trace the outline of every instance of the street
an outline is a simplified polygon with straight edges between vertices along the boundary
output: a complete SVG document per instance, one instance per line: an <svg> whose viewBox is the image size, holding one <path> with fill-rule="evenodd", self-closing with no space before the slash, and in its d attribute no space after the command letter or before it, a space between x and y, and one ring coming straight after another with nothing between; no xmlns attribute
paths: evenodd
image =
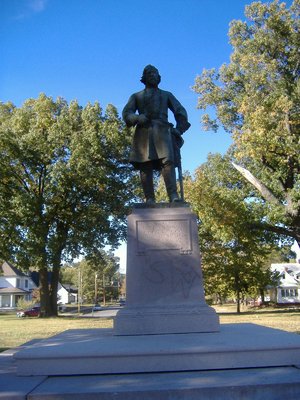
<svg viewBox="0 0 300 400"><path fill-rule="evenodd" d="M89 318L93 317L102 318L113 318L121 307L119 306L105 306L107 307L102 307L101 310L97 311L92 311L92 308L84 308L80 311L83 313L82 317L86 317Z"/></svg>

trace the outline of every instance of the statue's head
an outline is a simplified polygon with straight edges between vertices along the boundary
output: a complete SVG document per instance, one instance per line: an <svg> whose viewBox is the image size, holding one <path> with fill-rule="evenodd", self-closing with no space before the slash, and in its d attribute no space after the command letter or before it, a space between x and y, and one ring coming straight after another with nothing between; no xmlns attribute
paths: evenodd
<svg viewBox="0 0 300 400"><path fill-rule="evenodd" d="M146 85L149 84L152 86L156 85L157 86L161 81L161 77L157 68L151 65L148 65L144 68L142 77L140 81Z"/></svg>

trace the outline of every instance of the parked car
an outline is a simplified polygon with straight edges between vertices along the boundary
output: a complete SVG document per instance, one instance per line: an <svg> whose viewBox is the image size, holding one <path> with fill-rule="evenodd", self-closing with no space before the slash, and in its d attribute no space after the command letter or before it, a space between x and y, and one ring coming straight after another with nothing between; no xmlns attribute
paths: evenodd
<svg viewBox="0 0 300 400"><path fill-rule="evenodd" d="M92 311L94 312L95 311L100 311L102 309L100 304L95 304L93 307Z"/></svg>
<svg viewBox="0 0 300 400"><path fill-rule="evenodd" d="M27 317L25 316L32 317L36 317L40 315L40 308L39 306L35 306L30 309L26 310L24 310L17 312L17 317Z"/></svg>
<svg viewBox="0 0 300 400"><path fill-rule="evenodd" d="M65 312L67 308L65 304L58 304L58 311L61 312Z"/></svg>
<svg viewBox="0 0 300 400"><path fill-rule="evenodd" d="M126 299L124 298L120 298L119 301L119 305L121 306L125 306L126 302Z"/></svg>

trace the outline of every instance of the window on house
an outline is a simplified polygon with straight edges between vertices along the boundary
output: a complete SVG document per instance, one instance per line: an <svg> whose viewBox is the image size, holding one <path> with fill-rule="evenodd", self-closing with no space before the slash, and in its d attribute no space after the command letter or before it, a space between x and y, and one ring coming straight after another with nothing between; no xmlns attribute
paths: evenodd
<svg viewBox="0 0 300 400"><path fill-rule="evenodd" d="M25 288L28 288L28 281L29 280L25 279Z"/></svg>
<svg viewBox="0 0 300 400"><path fill-rule="evenodd" d="M293 297L298 297L298 289L281 289L281 293L282 297L290 297L295 298Z"/></svg>
<svg viewBox="0 0 300 400"><path fill-rule="evenodd" d="M20 280L18 277L16 280L16 287L19 288L20 288Z"/></svg>

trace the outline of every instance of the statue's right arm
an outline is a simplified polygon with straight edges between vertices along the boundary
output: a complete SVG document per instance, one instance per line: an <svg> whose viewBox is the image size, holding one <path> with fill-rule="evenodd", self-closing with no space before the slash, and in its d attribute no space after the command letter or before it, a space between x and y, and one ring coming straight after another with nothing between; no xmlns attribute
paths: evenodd
<svg viewBox="0 0 300 400"><path fill-rule="evenodd" d="M123 119L128 127L134 126L137 124L138 120L138 115L136 114L137 108L137 106L136 97L134 93L129 99L123 110L122 115Z"/></svg>
<svg viewBox="0 0 300 400"><path fill-rule="evenodd" d="M134 94L129 98L128 102L124 108L122 114L123 119L128 127L134 126L138 124L138 125L142 126L148 123L148 118L143 114L135 114L138 109L137 103L137 99L135 94Z"/></svg>

